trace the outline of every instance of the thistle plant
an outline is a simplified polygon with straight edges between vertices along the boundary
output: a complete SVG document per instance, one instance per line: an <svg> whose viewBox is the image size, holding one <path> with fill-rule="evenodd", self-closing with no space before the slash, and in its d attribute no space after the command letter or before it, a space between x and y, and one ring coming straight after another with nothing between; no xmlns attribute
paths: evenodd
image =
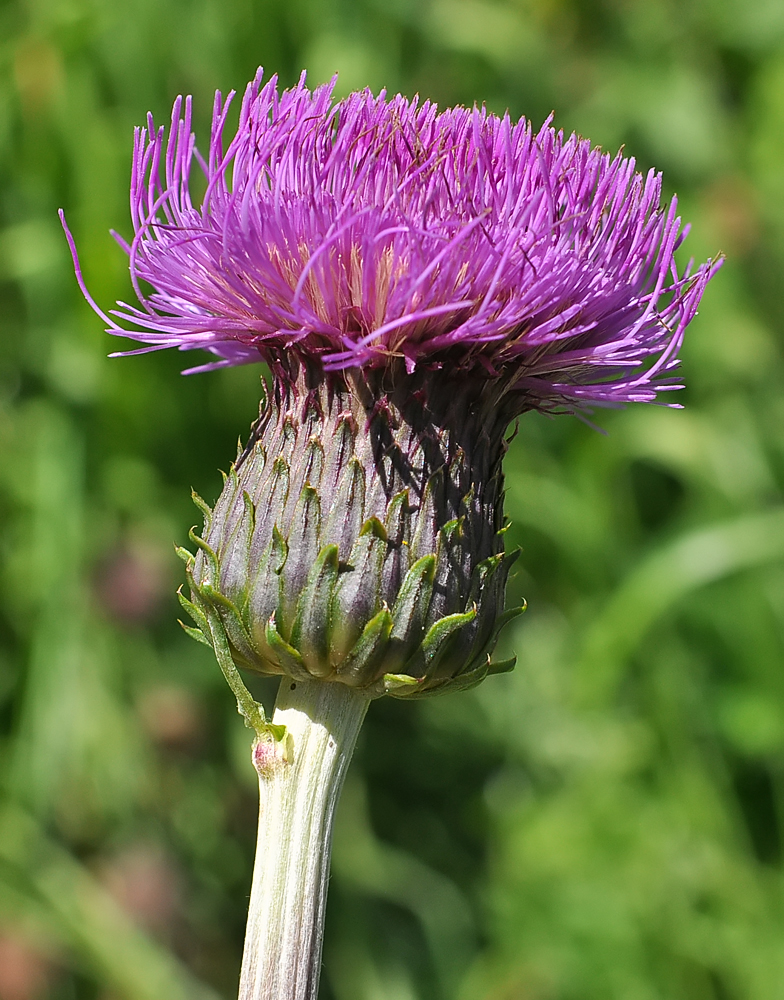
<svg viewBox="0 0 784 1000"><path fill-rule="evenodd" d="M169 347L207 350L214 358L190 372L264 361L268 373L259 414L213 508L196 496L205 525L184 551L188 591L179 596L193 623L186 631L212 647L250 728L261 797L258 845L240 986L240 1000L304 1000L317 994L333 812L369 702L384 695L408 699L465 688L515 664L490 658L500 629L523 608L504 609L507 574L518 553L504 551L503 468L507 428L528 410L583 414L591 407L655 400L681 386L676 373L681 340L718 261L679 269L673 256L685 236L675 201L662 202L660 174L636 172L634 160L593 149L585 139L475 109L449 108L364 91L335 102L330 85L309 92L304 81L284 92L258 74L244 94L235 135L225 138L230 102L216 95L209 149L200 156L191 132L191 100L175 102L169 130L149 122L135 133L131 188L132 241L123 241L138 302L103 314L84 287L70 234L79 284L112 333L139 340L137 354ZM282 677L271 721L246 688L239 670ZM207 182L199 205L192 202L190 174L195 164Z"/></svg>

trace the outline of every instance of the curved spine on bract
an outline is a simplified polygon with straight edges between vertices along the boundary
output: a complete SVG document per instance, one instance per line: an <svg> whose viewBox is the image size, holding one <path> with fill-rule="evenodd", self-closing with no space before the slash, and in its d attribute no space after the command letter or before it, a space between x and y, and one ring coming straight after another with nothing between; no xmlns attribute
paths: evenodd
<svg viewBox="0 0 784 1000"><path fill-rule="evenodd" d="M396 372L396 378L329 375L300 366L275 381L274 391L236 464L232 467L214 511L194 496L204 518L203 536L190 532L198 552L186 559L192 600L182 599L204 641L211 641L203 623L207 606L220 616L236 664L260 673L334 681L366 690L370 696L415 697L450 688L470 686L513 663L494 664L489 657L502 624L524 609L503 613L506 576L518 553L503 551L502 476L505 416L493 413L492 400L450 392L450 385Z"/></svg>

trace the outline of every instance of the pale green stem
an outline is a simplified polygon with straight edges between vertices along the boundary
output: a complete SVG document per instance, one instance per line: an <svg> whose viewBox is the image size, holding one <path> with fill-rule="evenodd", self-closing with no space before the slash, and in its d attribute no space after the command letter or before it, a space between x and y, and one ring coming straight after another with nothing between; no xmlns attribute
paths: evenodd
<svg viewBox="0 0 784 1000"><path fill-rule="evenodd" d="M362 694L342 684L313 681L294 681L283 677L273 717L273 726L285 726L286 737L280 742L271 735L262 735L254 745L254 763L259 774L260 792L259 831L238 1000L313 1000L317 997L334 812L369 700Z"/></svg>

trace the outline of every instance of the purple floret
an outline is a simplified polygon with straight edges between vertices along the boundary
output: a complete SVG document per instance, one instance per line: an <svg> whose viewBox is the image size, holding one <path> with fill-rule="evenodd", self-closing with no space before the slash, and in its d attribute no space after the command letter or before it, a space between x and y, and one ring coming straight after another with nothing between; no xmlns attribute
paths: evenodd
<svg viewBox="0 0 784 1000"><path fill-rule="evenodd" d="M209 151L205 160L197 150L191 128L191 99L175 101L170 130L149 123L136 131L131 186L132 242L123 242L139 307L118 303L109 331L143 342L142 352L171 346L206 349L221 359L190 371L272 359L289 352L320 360L326 370L389 366L402 357L408 370L441 368L502 380L510 392L521 394L520 408L574 408L654 400L658 391L681 387L672 375L685 329L719 260L679 272L673 256L686 234L673 201L661 205L661 174L635 172L635 160L606 154L576 135L566 137L546 122L535 135L525 118L516 123L476 107L439 110L431 103L362 91L335 102L330 84L309 92L304 81L280 93L275 76L263 86L261 71L245 92L236 135L223 147L230 99L216 95ZM197 206L192 203L190 175L194 160L206 177L206 192Z"/></svg>

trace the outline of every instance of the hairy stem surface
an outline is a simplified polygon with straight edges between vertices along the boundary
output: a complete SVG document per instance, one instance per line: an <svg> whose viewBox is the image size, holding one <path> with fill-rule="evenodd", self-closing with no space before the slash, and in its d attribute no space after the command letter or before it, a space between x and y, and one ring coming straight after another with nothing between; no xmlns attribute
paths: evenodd
<svg viewBox="0 0 784 1000"><path fill-rule="evenodd" d="M262 738L254 744L254 763L259 773L260 793L259 830L238 1000L313 1000L317 997L334 812L369 700L344 684L315 681L293 681L283 677L272 722L286 727L287 735L283 741Z"/></svg>

